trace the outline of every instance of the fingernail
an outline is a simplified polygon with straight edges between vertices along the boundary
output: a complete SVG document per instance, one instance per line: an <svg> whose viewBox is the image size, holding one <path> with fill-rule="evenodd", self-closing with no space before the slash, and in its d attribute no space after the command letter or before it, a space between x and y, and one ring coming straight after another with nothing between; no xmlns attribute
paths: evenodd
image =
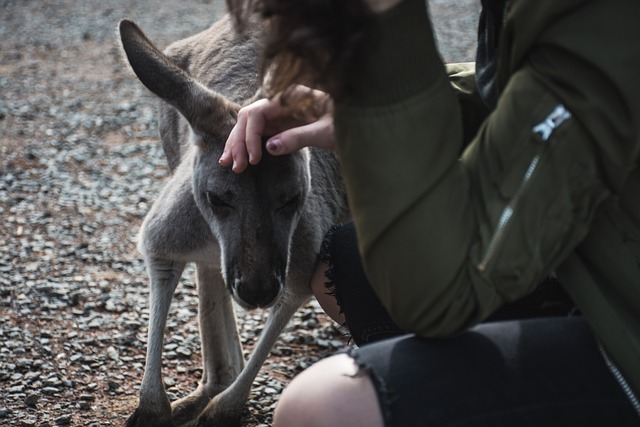
<svg viewBox="0 0 640 427"><path fill-rule="evenodd" d="M281 150L282 145L282 141L279 139L274 139L267 141L266 146L267 150L271 152L276 153Z"/></svg>

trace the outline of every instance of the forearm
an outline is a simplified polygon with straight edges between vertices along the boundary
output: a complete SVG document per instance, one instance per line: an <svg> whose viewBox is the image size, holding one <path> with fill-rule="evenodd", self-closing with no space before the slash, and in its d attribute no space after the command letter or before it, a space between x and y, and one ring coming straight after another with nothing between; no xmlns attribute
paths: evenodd
<svg viewBox="0 0 640 427"><path fill-rule="evenodd" d="M335 127L338 153L341 159L352 208L361 237L361 249L365 250L395 219L436 181L458 156L461 139L459 116L451 113L457 106L454 94L448 84L444 67L437 53L423 0L405 0L402 4L386 13L377 16L376 37L372 37L365 50L362 72L344 100L335 106Z"/></svg>
<svg viewBox="0 0 640 427"><path fill-rule="evenodd" d="M335 121L338 151L342 164L364 264L371 283L394 319L408 328L426 330L443 309L458 311L460 323L477 312L475 291L470 288L455 290L446 288L459 273L460 258L436 266L426 261L439 259L438 252L448 245L460 244L461 252L455 256L466 257L467 239L473 235L473 210L468 208L469 182L458 160L462 143L461 120L459 106L437 52L422 0L406 0L402 5L378 17L379 45L372 44L366 49L364 74L343 102L336 107ZM444 234L439 221L456 214L460 228ZM459 307L455 306L458 292L470 294Z"/></svg>

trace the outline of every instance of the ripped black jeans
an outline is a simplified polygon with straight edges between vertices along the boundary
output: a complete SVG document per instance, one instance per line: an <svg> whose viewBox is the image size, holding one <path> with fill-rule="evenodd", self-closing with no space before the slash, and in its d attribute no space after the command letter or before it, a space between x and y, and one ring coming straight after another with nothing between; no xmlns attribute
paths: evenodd
<svg viewBox="0 0 640 427"><path fill-rule="evenodd" d="M460 335L444 339L422 339L401 330L396 326L369 285L361 265L353 223L332 228L325 238L321 258L329 264L327 289L336 298L346 319L346 326L358 347L349 349L348 353L371 378L375 386L386 427L439 426L605 426L640 426L640 417L607 367L599 346L589 328L559 284L551 279L543 282L533 294L498 311L486 322Z"/></svg>

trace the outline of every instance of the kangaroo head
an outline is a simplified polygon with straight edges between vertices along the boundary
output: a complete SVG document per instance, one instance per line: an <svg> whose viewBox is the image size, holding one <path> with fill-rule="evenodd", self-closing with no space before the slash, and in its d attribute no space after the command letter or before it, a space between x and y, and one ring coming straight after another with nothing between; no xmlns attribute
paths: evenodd
<svg viewBox="0 0 640 427"><path fill-rule="evenodd" d="M310 184L308 154L304 152L289 156L277 157L266 155L258 165L249 168L241 174L236 174L228 168L221 168L217 161L222 152L224 140L217 144L204 144L198 147L193 166L193 194L201 213L209 224L220 245L222 273L229 289L236 300L245 307L265 307L270 305L282 290L288 267L290 243L308 193ZM207 139L193 134L194 139Z"/></svg>
<svg viewBox="0 0 640 427"><path fill-rule="evenodd" d="M218 162L228 136L235 123L239 106L198 81L155 47L133 22L125 20L119 26L122 43L129 62L141 82L155 94L178 110L189 124L189 132L181 133L182 144L189 144L193 155L183 157L192 161L191 191L201 214L208 224L219 245L222 275L234 299L245 308L267 307L273 303L282 290L287 272L292 238L310 189L309 154L305 149L293 155L276 157L265 154L261 162L240 175L220 166Z"/></svg>

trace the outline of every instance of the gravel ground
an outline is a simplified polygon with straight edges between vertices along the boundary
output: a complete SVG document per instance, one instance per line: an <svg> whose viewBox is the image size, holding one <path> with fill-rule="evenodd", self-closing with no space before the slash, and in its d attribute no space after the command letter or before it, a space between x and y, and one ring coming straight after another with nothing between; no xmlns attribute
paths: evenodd
<svg viewBox="0 0 640 427"><path fill-rule="evenodd" d="M136 232L166 177L167 169L157 137L154 98L135 80L124 64L115 41L115 26L122 17L134 19L160 47L206 28L225 9L222 0L163 1L93 0L0 0L0 255L0 425L15 426L89 425L94 426L122 425L135 406L143 368L148 312L146 279L142 259L136 250ZM347 344L347 340L314 303L310 303L297 314L277 344L256 381L245 416L246 426L270 425L272 411L283 386L301 370ZM189 269L176 293L166 333L165 356L165 385L172 398L183 396L194 388L201 373L193 272ZM443 57L448 61L472 61L477 7L474 0L431 2ZM248 355L265 319L266 311L239 312L239 332Z"/></svg>

